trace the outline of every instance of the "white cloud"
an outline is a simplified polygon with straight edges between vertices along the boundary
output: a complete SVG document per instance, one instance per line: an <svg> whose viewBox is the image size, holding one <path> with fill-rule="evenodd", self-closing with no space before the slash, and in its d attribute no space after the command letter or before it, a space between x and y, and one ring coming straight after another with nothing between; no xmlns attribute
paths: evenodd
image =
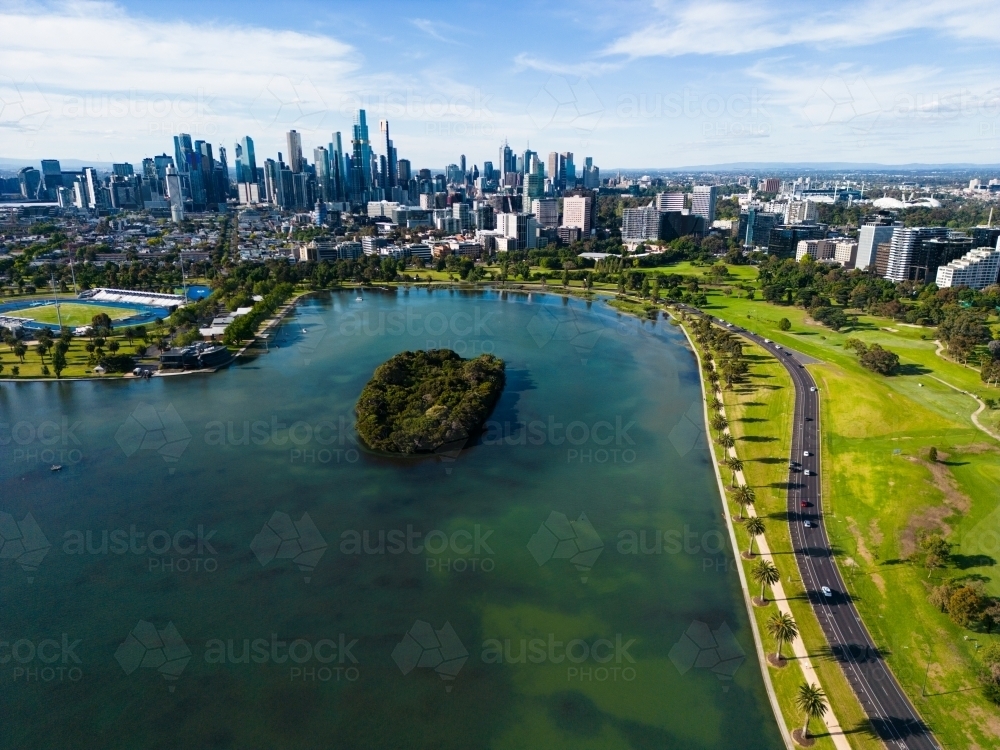
<svg viewBox="0 0 1000 750"><path fill-rule="evenodd" d="M660 2L655 4L652 18L639 30L616 39L603 50L603 54L633 57L696 55L731 55L763 52L798 45L821 47L851 47L868 45L916 31L940 33L955 38L994 41L1000 24L1000 7L972 0L905 0L893 2L875 2L871 0L822 6L809 4L790 9L787 5L738 3L727 0L708 0L700 2Z"/></svg>
<svg viewBox="0 0 1000 750"><path fill-rule="evenodd" d="M78 1L50 5L0 4L0 71L8 74L7 86L17 90L38 87L52 111L44 126L31 134L32 149L46 148L55 153L93 153L91 139L113 137L121 155L166 148L166 134L185 130L211 141L229 140L263 121L282 128L297 111L304 127L325 127L323 113L336 110L342 98L359 85L357 52L349 45L328 36L234 24L145 21L110 3ZM0 112L0 127L17 134L18 127Z"/></svg>

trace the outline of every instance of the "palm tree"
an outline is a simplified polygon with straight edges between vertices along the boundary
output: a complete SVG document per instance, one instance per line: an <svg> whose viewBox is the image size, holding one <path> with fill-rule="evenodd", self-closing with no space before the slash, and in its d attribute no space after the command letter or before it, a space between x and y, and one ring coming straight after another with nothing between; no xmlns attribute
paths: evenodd
<svg viewBox="0 0 1000 750"><path fill-rule="evenodd" d="M765 530L765 526L762 520L757 515L746 519L744 526L750 538L750 542L747 554L747 557L753 557L753 546L756 537L764 534Z"/></svg>
<svg viewBox="0 0 1000 750"><path fill-rule="evenodd" d="M823 718L828 708L825 693L818 685L803 683L799 687L795 700L796 706L805 713L805 720L802 730L802 738L807 740L810 718Z"/></svg>
<svg viewBox="0 0 1000 750"><path fill-rule="evenodd" d="M774 585L780 581L780 574L777 568L771 561L761 557L755 564L751 571L751 576L755 583L759 583L761 586L760 602L764 605L768 600L764 597L765 587Z"/></svg>
<svg viewBox="0 0 1000 750"><path fill-rule="evenodd" d="M742 460L734 456L728 456L725 461L727 466L731 471L732 475L731 488L735 487L737 472L742 472L744 467Z"/></svg>
<svg viewBox="0 0 1000 750"><path fill-rule="evenodd" d="M741 509L740 514L740 520L743 520L743 514L747 506L754 504L755 500L755 493L753 489L747 485L741 485L735 489L734 498Z"/></svg>
<svg viewBox="0 0 1000 750"><path fill-rule="evenodd" d="M766 621L766 626L767 632L777 641L777 647L775 655L775 659L779 662L783 660L782 651L782 647L784 643L794 641L798 636L798 630L797 625L791 615L787 613L776 612Z"/></svg>
<svg viewBox="0 0 1000 750"><path fill-rule="evenodd" d="M735 441L733 437L730 433L726 432L725 433L721 433L717 439L717 442L724 448L728 450L735 446Z"/></svg>
<svg viewBox="0 0 1000 750"><path fill-rule="evenodd" d="M713 429L717 431L721 431L728 427L728 421L725 417L720 414L716 414L716 415L712 417L711 425Z"/></svg>
<svg viewBox="0 0 1000 750"><path fill-rule="evenodd" d="M722 408L723 404L718 398L717 396L713 396L709 404L710 409L717 411Z"/></svg>
<svg viewBox="0 0 1000 750"><path fill-rule="evenodd" d="M27 351L26 345L18 341L13 347L13 353L19 360L23 364L24 362L24 357Z"/></svg>

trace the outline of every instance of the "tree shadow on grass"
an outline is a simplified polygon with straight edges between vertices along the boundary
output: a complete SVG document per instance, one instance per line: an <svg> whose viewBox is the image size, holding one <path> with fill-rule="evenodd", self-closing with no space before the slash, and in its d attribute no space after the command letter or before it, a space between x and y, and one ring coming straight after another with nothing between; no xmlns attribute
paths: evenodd
<svg viewBox="0 0 1000 750"><path fill-rule="evenodd" d="M778 464L785 463L786 459L779 457L762 457L764 458L753 459L754 461L765 464Z"/></svg>
<svg viewBox="0 0 1000 750"><path fill-rule="evenodd" d="M982 554L976 555L951 554L950 558L955 567L962 570L979 567L990 567L996 565L996 560L991 556Z"/></svg>
<svg viewBox="0 0 1000 750"><path fill-rule="evenodd" d="M744 436L740 438L741 441L758 443L769 442L776 442L777 438L773 437L761 436Z"/></svg>
<svg viewBox="0 0 1000 750"><path fill-rule="evenodd" d="M904 375L926 375L932 372L932 370L922 365L911 363L899 365L895 374Z"/></svg>

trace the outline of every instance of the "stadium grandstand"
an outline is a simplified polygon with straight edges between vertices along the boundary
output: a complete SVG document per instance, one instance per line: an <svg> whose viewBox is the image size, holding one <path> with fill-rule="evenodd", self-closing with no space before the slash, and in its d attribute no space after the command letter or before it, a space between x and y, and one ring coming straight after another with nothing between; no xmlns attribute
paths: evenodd
<svg viewBox="0 0 1000 750"><path fill-rule="evenodd" d="M184 305L185 297L180 295L141 291L109 288L97 288L81 292L77 297L82 300L139 305L169 308Z"/></svg>

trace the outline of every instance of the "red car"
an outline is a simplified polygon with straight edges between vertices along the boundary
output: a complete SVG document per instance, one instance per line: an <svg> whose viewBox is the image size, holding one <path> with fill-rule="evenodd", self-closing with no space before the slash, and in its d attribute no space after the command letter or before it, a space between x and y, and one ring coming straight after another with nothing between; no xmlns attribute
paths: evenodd
<svg viewBox="0 0 1000 750"><path fill-rule="evenodd" d="M800 504L802 508L810 507L811 503L807 501L803 500Z"/></svg>

